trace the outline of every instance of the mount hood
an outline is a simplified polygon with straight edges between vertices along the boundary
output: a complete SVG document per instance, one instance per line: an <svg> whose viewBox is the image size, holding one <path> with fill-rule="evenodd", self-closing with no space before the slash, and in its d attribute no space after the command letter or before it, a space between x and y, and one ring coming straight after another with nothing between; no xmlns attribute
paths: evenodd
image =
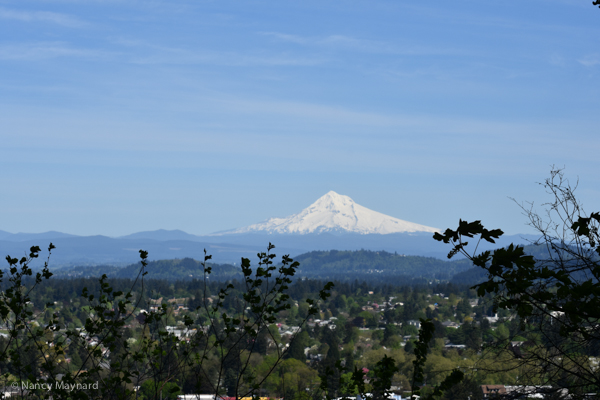
<svg viewBox="0 0 600 400"><path fill-rule="evenodd" d="M258 233L297 234L326 233L386 234L399 233L438 232L438 229L402 220L371 210L354 202L350 197L330 191L308 207L296 214L283 218L271 218L263 222L237 229L215 233L217 235Z"/></svg>

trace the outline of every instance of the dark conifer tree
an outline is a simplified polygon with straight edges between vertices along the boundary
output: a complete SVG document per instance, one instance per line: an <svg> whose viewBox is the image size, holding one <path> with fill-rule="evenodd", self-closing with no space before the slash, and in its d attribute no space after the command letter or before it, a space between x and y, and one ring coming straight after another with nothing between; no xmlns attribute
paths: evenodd
<svg viewBox="0 0 600 400"><path fill-rule="evenodd" d="M286 358L293 358L303 362L307 361L306 360L306 356L303 350L308 346L309 336L307 332L303 330L297 335L291 343L286 355Z"/></svg>

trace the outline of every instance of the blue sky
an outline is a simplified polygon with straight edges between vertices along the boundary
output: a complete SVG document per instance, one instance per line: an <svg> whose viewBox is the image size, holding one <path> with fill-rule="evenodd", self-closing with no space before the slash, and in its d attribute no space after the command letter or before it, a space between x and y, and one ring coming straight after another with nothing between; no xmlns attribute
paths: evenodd
<svg viewBox="0 0 600 400"><path fill-rule="evenodd" d="M511 200L543 202L548 200L539 186L553 165L564 167L568 178L580 181L578 193L587 210L600 210L600 178L598 173L600 81L600 11L587 0L538 0L495 2L459 0L451 2L395 1L272 1L0 0L0 230L15 232L60 231L84 235L100 234L113 236L162 228L205 234L296 213L330 190L352 197L357 203L395 217L443 229L456 226L458 219L481 219L485 225L514 233L530 232L518 207Z"/></svg>

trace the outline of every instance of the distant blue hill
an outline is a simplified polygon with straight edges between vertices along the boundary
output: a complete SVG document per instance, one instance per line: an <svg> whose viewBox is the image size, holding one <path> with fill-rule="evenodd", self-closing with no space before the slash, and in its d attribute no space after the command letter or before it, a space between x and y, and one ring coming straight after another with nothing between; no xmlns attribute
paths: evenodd
<svg viewBox="0 0 600 400"><path fill-rule="evenodd" d="M55 267L79 265L126 265L139 261L139 249L149 251L149 260L192 258L198 260L203 260L205 248L217 263L235 263L239 265L241 257L256 259L257 252L266 251L268 243L261 246L247 246L238 244L220 243L213 243L179 240L160 241L149 239L122 239L103 236L88 236L86 237L56 237L47 239L35 238L22 241L12 241L0 240L0 255L3 259L8 255L19 258L27 255L30 246L39 246L43 251L39 257L43 259L47 257L46 250L51 241L56 247L52 252L50 264ZM278 254L298 254L303 251L287 248L280 248Z"/></svg>
<svg viewBox="0 0 600 400"><path fill-rule="evenodd" d="M195 241L203 241L203 237L187 233L181 230L170 230L158 229L160 230L139 232L124 236L119 237L116 239L148 239L160 241L180 240Z"/></svg>
<svg viewBox="0 0 600 400"><path fill-rule="evenodd" d="M432 280L449 280L458 273L466 270L473 265L467 260L447 261L434 258L415 256L407 256L379 251L341 251L334 250L330 251L315 251L299 255L294 259L300 262L300 266L295 275L296 279L315 279L327 281L342 281L346 282L358 280L362 282L379 283L390 285L401 285L430 282ZM146 269L148 279L184 280L203 279L203 267L199 261L190 258L150 261ZM120 268L108 266L66 267L55 271L57 277L69 278L78 277L97 277L106 273L109 277L134 279L140 271L140 262ZM217 264L209 263L212 269L211 280L241 279L243 276L240 267L229 264ZM255 261L252 265L257 266Z"/></svg>
<svg viewBox="0 0 600 400"><path fill-rule="evenodd" d="M57 238L78 237L75 235L73 235L55 231L50 231L42 233L11 233L4 231L0 231L0 240L7 241L16 242L20 242L34 240L51 240Z"/></svg>
<svg viewBox="0 0 600 400"><path fill-rule="evenodd" d="M249 246L263 246L270 241L279 247L300 249L304 252L317 251L340 250L340 251L371 250L375 251L382 250L392 253L396 252L400 254L440 258L445 260L451 246L433 240L431 233L395 233L383 235L379 234L341 234L323 233L321 234L234 234L219 236L201 236L203 241L216 243L222 241ZM493 244L485 242L479 245L478 251L490 250L506 246L511 243L518 244L529 244L528 240L534 240L538 236L528 235L511 235L502 237Z"/></svg>
<svg viewBox="0 0 600 400"><path fill-rule="evenodd" d="M38 245L44 250L51 241L57 248L53 252L51 263L56 266L73 265L125 265L139 260L139 249L149 250L150 260L192 258L200 261L204 256L204 249L213 256L213 261L217 263L239 263L242 256L254 260L258 252L265 251L269 242L277 246L274 252L279 255L288 254L293 257L313 251L327 251L331 250L348 251L364 250L389 252L403 255L433 257L440 259L445 259L450 246L434 241L430 233L409 234L405 233L396 233L384 235L376 234L332 234L328 233L299 235L283 234L236 234L217 236L200 236L189 234L180 230L159 230L136 233L116 238L101 236L77 236L54 231L35 234L20 233L16 234L0 231L0 256L20 257L26 254L30 246ZM534 236L515 235L503 237L495 244L481 243L479 251L506 246L511 243L524 244Z"/></svg>

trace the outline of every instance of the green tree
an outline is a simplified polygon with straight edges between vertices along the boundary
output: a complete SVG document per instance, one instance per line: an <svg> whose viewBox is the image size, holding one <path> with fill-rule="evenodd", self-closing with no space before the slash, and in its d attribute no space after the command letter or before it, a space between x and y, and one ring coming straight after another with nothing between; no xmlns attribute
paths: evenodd
<svg viewBox="0 0 600 400"><path fill-rule="evenodd" d="M321 374L322 385L326 388L327 394L336 395L340 386L341 369L339 345L339 340L337 334L332 330L328 328L325 328L322 336L322 343L329 345L326 356L319 367Z"/></svg>
<svg viewBox="0 0 600 400"><path fill-rule="evenodd" d="M343 343L348 343L357 341L359 337L359 329L350 321L348 321L344 326L345 329Z"/></svg>
<svg viewBox="0 0 600 400"><path fill-rule="evenodd" d="M483 394L480 386L477 382L473 377L468 377L458 384L448 389L443 395L442 400L483 400Z"/></svg>
<svg viewBox="0 0 600 400"><path fill-rule="evenodd" d="M303 362L306 361L306 356L303 350L308 346L309 338L308 332L302 330L292 342L289 347L289 348L285 357L288 358L292 358Z"/></svg>
<svg viewBox="0 0 600 400"><path fill-rule="evenodd" d="M385 328L383 332L382 345L390 347L394 347L399 345L400 341L399 332L400 334L400 329L395 325L387 323Z"/></svg>
<svg viewBox="0 0 600 400"><path fill-rule="evenodd" d="M535 385L551 385L557 394L564 387L574 395L600 391L600 379L591 357L596 356L594 349L600 341L600 213L586 214L574 193L576 186L571 186L560 170L553 170L543 186L551 198L544 213L540 215L531 207L521 207L529 219L529 224L539 232L540 238L526 249L520 246L511 245L497 250L474 255L467 251L468 239L478 237L478 241L484 240L492 243L504 233L500 229L488 230L478 221L469 223L461 220L456 230L447 229L444 234L436 233L434 239L453 245L448 258L460 253L472 261L475 266L486 271L488 280L474 287L479 296L492 295L495 308L513 312L519 321L516 331L511 333L530 339L522 348L516 348L510 343L510 339L498 342L498 352L502 349L517 358L516 367L520 369L519 382ZM500 331L499 339L504 337L507 333Z"/></svg>
<svg viewBox="0 0 600 400"><path fill-rule="evenodd" d="M54 304L42 305L36 310L31 299L43 282L51 277L47 259L39 273L34 274L30 264L39 256L40 248L35 246L30 249L29 256L18 259L6 257L9 265L8 278L4 284L4 273L0 271L0 323L8 329L8 338L0 347L0 365L4 366L1 385L15 380L33 385L28 394L21 393L21 398L86 399L128 399L137 397L134 388L142 385L144 397L153 399L174 397L179 391L180 384L215 393L227 392L239 398L255 394L261 385L283 359L285 351L279 336L269 329L281 313L285 313L291 306L288 288L299 264L287 256L283 256L278 266L274 264L273 247L270 243L267 252L259 254L259 265L253 270L248 259L242 259L243 290L238 292L241 300L232 303L234 311L223 307L227 300L236 290L231 282L220 289L213 304L208 301L208 277L213 269L207 262L211 257L206 255L202 265L204 272L204 288L197 298L202 300L196 311L204 313L209 326L196 326L190 316L184 315L180 331L195 331L187 340L168 330L166 325L171 318L172 307L162 304L157 311L141 313L139 307L147 295L144 291L144 277L147 272L147 252L140 250L141 266L137 277L126 291L115 290L104 274L95 288L84 288L81 294L85 322L83 330L65 327L57 312L46 313ZM256 352L252 351L260 332L266 332L275 343L271 367L259 377L252 373ZM308 308L306 318L318 315L318 301L325 301L333 284L329 283L319 293L319 300L307 299ZM131 333L126 326L134 320L140 323L140 338L130 341ZM63 361L68 353L75 354L76 370ZM46 315L45 326L39 326L40 315ZM78 387L76 391L62 389L66 384ZM48 260L54 246L50 243Z"/></svg>
<svg viewBox="0 0 600 400"><path fill-rule="evenodd" d="M461 321L466 317L470 315L471 311L471 307L469 302L467 299L463 299L458 302L456 309L456 318L460 321Z"/></svg>
<svg viewBox="0 0 600 400"><path fill-rule="evenodd" d="M413 374L411 386L413 396L422 396L421 389L421 385L426 384L426 378L432 374L431 362L428 369L426 367L430 343L434 338L435 326L431 320L420 319L421 325L419 332L419 336L418 340L414 345L414 351L415 358L413 361ZM428 393L423 397L430 399L441 396L445 392L462 381L464 377L464 373L457 369L455 369L447 375L443 381L433 388L432 392Z"/></svg>
<svg viewBox="0 0 600 400"><path fill-rule="evenodd" d="M140 390L142 395L144 399L152 399L157 398L166 399L177 399L177 395L180 393L180 389L175 383L171 382L155 382L151 380L147 380L141 385Z"/></svg>

